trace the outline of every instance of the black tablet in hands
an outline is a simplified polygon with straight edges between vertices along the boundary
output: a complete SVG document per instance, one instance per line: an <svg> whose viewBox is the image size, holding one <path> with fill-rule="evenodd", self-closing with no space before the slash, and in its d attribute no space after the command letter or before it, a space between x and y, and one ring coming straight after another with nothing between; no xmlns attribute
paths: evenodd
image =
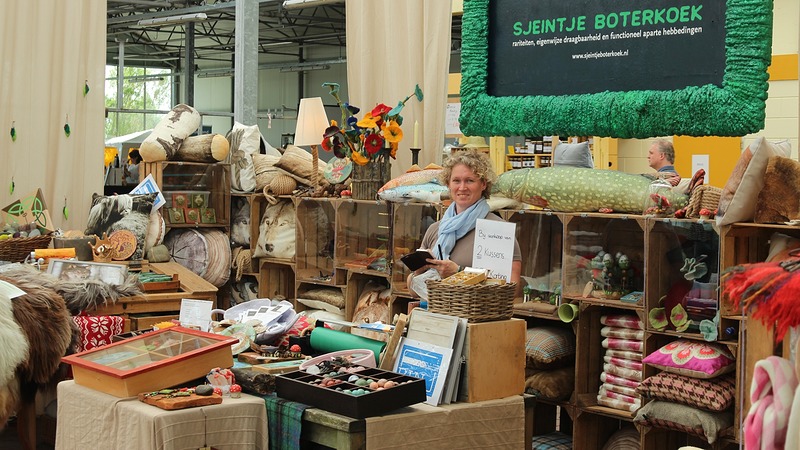
<svg viewBox="0 0 800 450"><path fill-rule="evenodd" d="M434 259L434 256L427 250L419 249L415 251L402 256L400 259L411 271L415 271L428 264L427 259Z"/></svg>

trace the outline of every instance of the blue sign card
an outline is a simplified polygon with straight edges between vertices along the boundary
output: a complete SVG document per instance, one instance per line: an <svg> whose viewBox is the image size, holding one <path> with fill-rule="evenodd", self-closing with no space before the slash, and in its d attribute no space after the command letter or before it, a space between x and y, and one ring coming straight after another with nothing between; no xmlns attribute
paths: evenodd
<svg viewBox="0 0 800 450"><path fill-rule="evenodd" d="M398 356L395 363L394 371L403 375L424 379L426 387L426 403L437 406L440 402L452 355L453 349L405 338L402 339Z"/></svg>

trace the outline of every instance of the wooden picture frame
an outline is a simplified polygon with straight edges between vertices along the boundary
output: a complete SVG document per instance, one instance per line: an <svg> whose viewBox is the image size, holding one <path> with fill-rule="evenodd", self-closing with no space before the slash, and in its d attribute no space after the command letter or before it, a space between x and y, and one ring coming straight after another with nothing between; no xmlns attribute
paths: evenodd
<svg viewBox="0 0 800 450"><path fill-rule="evenodd" d="M182 224L186 223L185 215L183 208L176 207L172 207L168 209L168 220L170 224Z"/></svg>
<svg viewBox="0 0 800 450"><path fill-rule="evenodd" d="M464 2L461 98L462 105L459 121L463 135L496 136L597 136L621 138L642 138L677 135L700 136L743 136L763 129L765 121L772 36L773 0L726 0L724 16L724 66L721 84L690 85L681 89L661 90L649 89L551 95L524 94L495 96L490 92L490 77L521 70L517 67L496 68L489 70L494 61L490 52L490 33L494 30L502 39L502 49L507 49L506 40L517 40L529 51L535 51L537 41L545 35L512 35L515 25L511 23L493 23L500 12L517 20L525 7L544 7L541 3L504 0L505 8L499 1L476 0ZM582 47L570 43L557 46L568 53L580 53ZM583 1L573 0L566 3L579 9L594 4ZM511 6L518 8L520 15L510 10ZM583 35L596 32L588 27ZM518 42L509 42L509 46L516 46ZM592 24L592 16L585 21ZM528 24L531 20L517 23Z"/></svg>
<svg viewBox="0 0 800 450"><path fill-rule="evenodd" d="M200 208L200 219L201 223L208 224L216 224L216 216L214 208L204 207L206 208Z"/></svg>
<svg viewBox="0 0 800 450"><path fill-rule="evenodd" d="M202 193L195 193L191 195L191 204L187 206L193 208L204 208L208 206L207 195Z"/></svg>
<svg viewBox="0 0 800 450"><path fill-rule="evenodd" d="M185 219L186 223L196 224L201 222L200 208L185 208Z"/></svg>
<svg viewBox="0 0 800 450"><path fill-rule="evenodd" d="M99 280L111 285L118 285L123 284L127 276L128 270L128 266L123 264L101 263L95 262L58 259L51 259L48 264L47 272L60 280L71 281Z"/></svg>

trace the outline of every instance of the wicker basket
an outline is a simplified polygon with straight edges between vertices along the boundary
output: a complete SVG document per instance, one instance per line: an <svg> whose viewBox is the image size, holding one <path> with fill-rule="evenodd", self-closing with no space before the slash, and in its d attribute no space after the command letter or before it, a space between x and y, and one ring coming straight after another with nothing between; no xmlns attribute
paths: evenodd
<svg viewBox="0 0 800 450"><path fill-rule="evenodd" d="M718 208L722 189L708 185L700 185L693 190L686 210L686 218L700 218L700 209L707 209L713 212Z"/></svg>
<svg viewBox="0 0 800 450"><path fill-rule="evenodd" d="M513 306L516 283L502 284L455 285L429 279L426 283L428 288L428 311L451 315L467 319L469 323L511 319L513 312Z"/></svg>
<svg viewBox="0 0 800 450"><path fill-rule="evenodd" d="M36 249L41 249L49 247L52 236L48 234L29 238L13 238L0 241L0 261L20 262L24 261L29 254Z"/></svg>

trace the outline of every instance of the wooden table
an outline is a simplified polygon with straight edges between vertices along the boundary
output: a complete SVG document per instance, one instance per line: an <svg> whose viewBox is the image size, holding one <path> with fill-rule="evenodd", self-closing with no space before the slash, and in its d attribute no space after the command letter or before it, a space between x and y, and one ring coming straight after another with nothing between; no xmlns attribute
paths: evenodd
<svg viewBox="0 0 800 450"><path fill-rule="evenodd" d="M126 328L133 330L147 327L145 323L138 323L134 315L139 314L149 314L164 313L147 322L166 320L170 317L164 317L167 313L177 316L180 309L182 299L187 298L213 301L216 308L217 288L185 267L175 262L167 262L163 263L149 263L150 270L154 272L169 275L177 274L180 281L180 290L176 292L154 293L147 293L143 295L120 298L116 303L105 305L89 313L93 315L120 315L126 319ZM134 319L131 324L130 319Z"/></svg>

